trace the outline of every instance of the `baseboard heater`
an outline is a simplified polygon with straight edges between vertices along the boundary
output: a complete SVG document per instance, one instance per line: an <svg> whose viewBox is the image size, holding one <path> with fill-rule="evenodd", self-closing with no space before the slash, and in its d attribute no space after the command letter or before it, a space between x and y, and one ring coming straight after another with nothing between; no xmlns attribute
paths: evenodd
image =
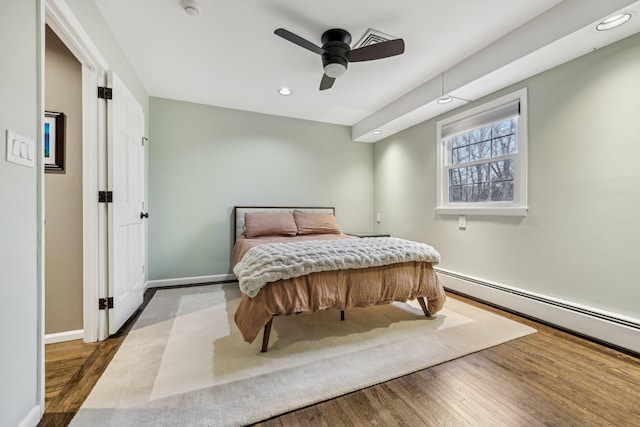
<svg viewBox="0 0 640 427"><path fill-rule="evenodd" d="M455 293L459 293L532 319L567 331L607 345L621 351L638 356L640 352L640 321L613 315L521 290L467 276L446 270L434 268L442 280L445 289ZM518 299L512 297L519 297L524 299L531 305L524 308ZM500 296L498 302L490 296ZM544 308L537 308L535 303L544 304L538 306ZM490 294L496 291L500 293ZM551 316L547 315L552 312Z"/></svg>

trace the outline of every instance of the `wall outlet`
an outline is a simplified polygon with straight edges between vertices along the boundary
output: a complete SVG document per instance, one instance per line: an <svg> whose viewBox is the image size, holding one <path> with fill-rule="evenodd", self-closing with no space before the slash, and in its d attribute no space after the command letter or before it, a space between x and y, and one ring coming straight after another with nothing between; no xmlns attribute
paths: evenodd
<svg viewBox="0 0 640 427"><path fill-rule="evenodd" d="M458 224L459 229L464 230L466 229L466 216L460 214Z"/></svg>
<svg viewBox="0 0 640 427"><path fill-rule="evenodd" d="M382 214L378 213L376 215L376 221L378 224L381 223L381 215Z"/></svg>

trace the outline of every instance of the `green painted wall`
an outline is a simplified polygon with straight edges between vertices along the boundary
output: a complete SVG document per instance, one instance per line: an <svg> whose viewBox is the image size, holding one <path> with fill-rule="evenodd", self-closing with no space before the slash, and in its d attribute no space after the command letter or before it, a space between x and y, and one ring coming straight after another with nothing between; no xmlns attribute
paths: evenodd
<svg viewBox="0 0 640 427"><path fill-rule="evenodd" d="M154 280L230 273L229 258L232 242L232 207L238 205L303 206L335 206L338 223L346 231L373 230L373 145L351 141L349 127L325 124L151 97L150 104L149 184L149 279Z"/></svg>
<svg viewBox="0 0 640 427"><path fill-rule="evenodd" d="M40 362L38 341L40 316L38 291L37 260L38 237L37 196L38 169L6 162L6 131L9 130L37 142L38 124L38 26L39 8L36 1L4 0L0 3L0 68L2 75L0 82L0 292L3 307L0 311L0 340L2 344L0 370L0 426L15 426L24 420L39 402L37 374Z"/></svg>
<svg viewBox="0 0 640 427"><path fill-rule="evenodd" d="M626 316L639 318L640 290L640 264L637 260L640 224L637 220L640 202L640 35L636 35L521 82L464 107L413 127L375 145L375 212L380 212L383 220L376 230L433 244L442 254L441 268ZM529 214L524 218L467 216L467 230L458 230L458 216L436 216L436 121L524 87L528 87L529 129Z"/></svg>
<svg viewBox="0 0 640 427"><path fill-rule="evenodd" d="M41 38L44 27L44 9L42 1L4 0L0 4L0 68L3 74L0 83L0 195L0 298L5 304L0 313L0 339L2 343L0 371L0 426L14 426L24 422L31 422L39 417L40 389L38 378L42 360L40 351L41 337L42 304L38 266L39 224L38 212L40 200L38 185L41 175L38 169L6 162L6 131L10 130L34 141L38 141L41 106L39 102ZM94 3L83 0L67 0L69 6L112 68L117 72L136 95L148 114L148 100L144 90L125 58Z"/></svg>

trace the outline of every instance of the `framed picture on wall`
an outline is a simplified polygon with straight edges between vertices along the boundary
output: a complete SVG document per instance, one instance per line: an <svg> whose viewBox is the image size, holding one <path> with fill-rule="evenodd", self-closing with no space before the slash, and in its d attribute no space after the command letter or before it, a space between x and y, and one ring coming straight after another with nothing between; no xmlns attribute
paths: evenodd
<svg viewBox="0 0 640 427"><path fill-rule="evenodd" d="M65 117L64 113L46 111L44 121L44 158L45 172L64 172L65 136Z"/></svg>

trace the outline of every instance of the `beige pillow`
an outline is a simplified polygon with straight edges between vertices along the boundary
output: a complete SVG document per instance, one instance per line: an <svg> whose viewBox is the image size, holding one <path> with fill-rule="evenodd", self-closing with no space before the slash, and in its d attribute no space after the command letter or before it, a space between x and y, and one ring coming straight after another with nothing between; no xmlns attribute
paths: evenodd
<svg viewBox="0 0 640 427"><path fill-rule="evenodd" d="M297 228L292 214L288 212L281 213L259 212L253 213L245 213L245 228L244 235L249 238L254 237L268 235L277 235L294 236L297 232Z"/></svg>
<svg viewBox="0 0 640 427"><path fill-rule="evenodd" d="M293 214L297 228L297 232L299 235L312 234L340 234L340 230L338 226L334 214L308 213L302 211L294 210Z"/></svg>

